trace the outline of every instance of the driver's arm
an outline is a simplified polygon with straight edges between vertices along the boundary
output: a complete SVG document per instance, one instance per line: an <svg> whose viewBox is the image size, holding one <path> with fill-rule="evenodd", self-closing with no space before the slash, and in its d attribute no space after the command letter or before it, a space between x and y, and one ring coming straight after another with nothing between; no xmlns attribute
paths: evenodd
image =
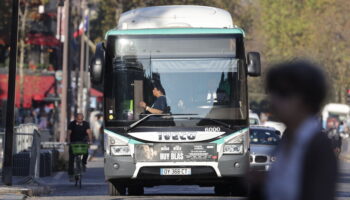
<svg viewBox="0 0 350 200"><path fill-rule="evenodd" d="M145 109L147 109L145 110L153 114L162 114L163 112L163 111L158 109L152 108L148 106L147 105Z"/></svg>
<svg viewBox="0 0 350 200"><path fill-rule="evenodd" d="M140 107L144 108L145 110L153 114L162 114L163 112L163 111L158 109L147 106L145 102L142 101L139 103Z"/></svg>

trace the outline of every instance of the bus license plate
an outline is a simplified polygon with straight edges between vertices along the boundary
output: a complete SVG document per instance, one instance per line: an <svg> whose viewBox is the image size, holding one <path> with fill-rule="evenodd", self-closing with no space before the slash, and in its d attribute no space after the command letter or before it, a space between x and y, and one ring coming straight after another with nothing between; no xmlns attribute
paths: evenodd
<svg viewBox="0 0 350 200"><path fill-rule="evenodd" d="M160 171L160 175L191 175L191 168L161 168Z"/></svg>

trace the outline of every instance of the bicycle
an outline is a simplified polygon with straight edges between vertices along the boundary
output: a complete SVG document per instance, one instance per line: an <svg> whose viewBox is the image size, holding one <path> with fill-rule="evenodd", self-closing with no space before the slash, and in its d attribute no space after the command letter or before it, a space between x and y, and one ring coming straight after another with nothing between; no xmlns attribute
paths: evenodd
<svg viewBox="0 0 350 200"><path fill-rule="evenodd" d="M82 162L82 156L88 154L89 144L83 143L72 143L71 145L73 156L74 154L74 172L75 186L78 186L79 183L79 188L83 187L82 186L82 171L83 173L82 167L83 169Z"/></svg>

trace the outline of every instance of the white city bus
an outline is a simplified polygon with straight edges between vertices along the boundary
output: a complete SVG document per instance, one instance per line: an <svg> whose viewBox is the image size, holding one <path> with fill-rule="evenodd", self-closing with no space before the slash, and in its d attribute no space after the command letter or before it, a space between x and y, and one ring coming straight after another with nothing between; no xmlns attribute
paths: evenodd
<svg viewBox="0 0 350 200"><path fill-rule="evenodd" d="M249 122L247 98L247 75L260 76L260 53L250 52L246 58L244 47L244 31L233 24L231 16L227 11L218 8L199 6L157 6L132 10L122 14L117 27L107 32L104 43L99 43L90 69L93 83L102 85L104 91L105 139L105 177L109 184L109 195L125 195L128 188L128 195L142 195L145 187L161 185L172 185L191 184L203 186L214 186L216 194L223 195L243 193L242 179L249 167ZM155 101L152 91L155 84L160 85L164 90L167 106L161 114L150 114L138 105L142 101L151 106Z"/></svg>

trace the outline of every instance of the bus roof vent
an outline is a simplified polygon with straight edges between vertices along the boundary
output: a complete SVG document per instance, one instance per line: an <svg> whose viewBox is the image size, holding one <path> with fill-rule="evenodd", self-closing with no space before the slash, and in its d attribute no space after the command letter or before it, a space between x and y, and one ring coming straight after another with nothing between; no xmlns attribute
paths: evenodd
<svg viewBox="0 0 350 200"><path fill-rule="evenodd" d="M128 11L122 14L119 20L118 25L118 29L141 29L164 28L233 28L233 22L230 13L222 9L217 8L213 7L202 6L186 5L179 5L175 6L159 6L140 8Z"/></svg>

